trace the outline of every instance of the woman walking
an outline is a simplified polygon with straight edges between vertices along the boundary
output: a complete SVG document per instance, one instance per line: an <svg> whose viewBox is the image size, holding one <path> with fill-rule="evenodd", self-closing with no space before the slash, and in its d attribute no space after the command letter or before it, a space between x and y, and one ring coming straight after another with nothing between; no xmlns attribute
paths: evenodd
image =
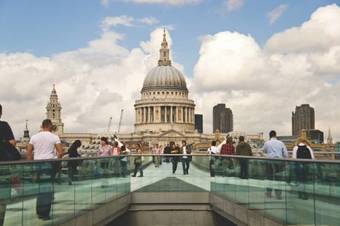
<svg viewBox="0 0 340 226"><path fill-rule="evenodd" d="M298 197L301 199L307 200L308 198L308 194L305 190L306 186L307 181L308 183L309 164L308 162L304 163L305 162L296 162L296 174L297 180L302 186L301 190L299 191L298 192ZM292 158L295 159L315 159L314 154L312 148L311 148L309 143L306 139L302 138L297 139L297 144L293 149L293 154Z"/></svg>
<svg viewBox="0 0 340 226"><path fill-rule="evenodd" d="M69 181L69 185L72 185L72 181L74 180L74 176L77 172L77 167L79 164L79 160L71 160L69 161L68 162L68 171ZM77 158L82 156L78 153L78 148L81 147L81 141L79 140L75 140L68 150L67 154L69 155L69 158Z"/></svg>
<svg viewBox="0 0 340 226"><path fill-rule="evenodd" d="M136 177L137 173L138 170L140 173L139 177L143 177L143 173L142 162L143 158L142 153L143 155L142 146L143 145L139 144L137 146L137 152L138 156L135 157L134 162L135 167L134 170L134 175L133 173L132 177Z"/></svg>

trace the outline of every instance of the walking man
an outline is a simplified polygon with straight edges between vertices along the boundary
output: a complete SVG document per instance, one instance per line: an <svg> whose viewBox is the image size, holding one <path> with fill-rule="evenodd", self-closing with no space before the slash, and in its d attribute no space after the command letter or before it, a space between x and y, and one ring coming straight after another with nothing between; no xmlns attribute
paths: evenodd
<svg viewBox="0 0 340 226"><path fill-rule="evenodd" d="M272 130L269 134L269 140L265 142L265 143L262 149L265 154L266 154L267 158L277 159L281 159L289 157L288 156L288 154L287 149L283 142L279 141L276 136L276 131ZM280 161L276 161L270 160L266 165L266 176L268 180L275 181L277 180L277 173L281 172L284 166L284 162ZM282 190L277 188L275 188L275 194L277 199L282 199ZM267 187L266 192L267 199L272 197L272 192L273 188L271 187Z"/></svg>
<svg viewBox="0 0 340 226"><path fill-rule="evenodd" d="M216 141L212 141L211 143L211 147L210 148L209 147L207 151L210 156L209 155L210 159L209 163L210 175L211 177L215 177L215 171L216 165L215 167L216 154L218 154L218 149L216 145Z"/></svg>
<svg viewBox="0 0 340 226"><path fill-rule="evenodd" d="M251 148L249 144L245 142L245 140L244 136L240 136L239 138L239 142L236 148L236 155L247 156L252 156L252 152ZM248 179L249 175L248 174L248 159L242 158L240 158L239 161L240 169L240 173L239 177L242 179Z"/></svg>
<svg viewBox="0 0 340 226"><path fill-rule="evenodd" d="M63 151L61 143L59 137L51 132L53 127L51 120L46 119L42 122L41 131L32 137L27 147L27 160L40 160L55 159L63 157ZM40 186L44 185L47 187L43 188L41 187L42 192L38 194L36 206L36 212L39 218L45 220L50 220L50 214L51 206L53 198L54 182L57 171L59 166L59 162L48 162L44 163L38 164L37 181L40 185ZM40 178L44 172L50 176L50 183L43 183Z"/></svg>
<svg viewBox="0 0 340 226"><path fill-rule="evenodd" d="M2 194L4 194L0 196L0 226L4 224L6 209L6 205L7 199L11 195L4 195L6 194L10 194L10 186L8 182L8 178L7 176L11 173L3 168L0 173L0 183L2 186ZM10 126L7 122L3 121L0 121L0 144L2 148L3 144L7 143L14 146L16 145L16 143L12 130ZM2 115L2 105L0 105L0 119ZM0 151L4 151L5 150L0 150ZM0 154L1 157L3 155L1 154ZM0 159L3 160L5 159Z"/></svg>

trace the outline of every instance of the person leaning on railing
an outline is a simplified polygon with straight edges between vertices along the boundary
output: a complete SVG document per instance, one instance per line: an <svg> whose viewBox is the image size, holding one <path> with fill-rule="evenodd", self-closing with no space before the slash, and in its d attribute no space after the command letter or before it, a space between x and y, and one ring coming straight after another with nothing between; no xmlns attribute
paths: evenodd
<svg viewBox="0 0 340 226"><path fill-rule="evenodd" d="M80 165L81 161L77 160L71 160L67 162L68 166L68 171L69 181L69 185L72 185L72 181L74 180L74 176L77 172L77 167ZM68 152L64 154L68 154L69 158L72 158L70 159L81 157L81 156L78 152L78 148L81 147L81 141L79 140L75 140L72 144L68 150Z"/></svg>

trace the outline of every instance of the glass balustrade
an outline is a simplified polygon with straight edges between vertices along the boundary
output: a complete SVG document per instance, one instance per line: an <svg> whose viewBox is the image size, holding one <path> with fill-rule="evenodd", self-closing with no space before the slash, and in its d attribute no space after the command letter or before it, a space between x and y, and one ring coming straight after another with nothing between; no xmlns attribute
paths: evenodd
<svg viewBox="0 0 340 226"><path fill-rule="evenodd" d="M230 156L220 156L215 158L213 165L216 174L211 181L211 192L227 200L252 210L284 225L340 225L340 161L287 160L256 158L246 158Z"/></svg>
<svg viewBox="0 0 340 226"><path fill-rule="evenodd" d="M4 215L4 225L58 225L80 214L85 213L93 208L97 208L130 192L130 181L129 174L123 174L120 162L120 157L110 157L106 158L99 158L68 160L17 162L9 163L6 162L0 163L0 195L1 215ZM45 212L51 201L50 219L40 220L37 216L37 200L39 200L40 211Z"/></svg>
<svg viewBox="0 0 340 226"><path fill-rule="evenodd" d="M121 157L89 158L70 160L7 162L0 163L0 217L4 215L4 225L58 225L71 219L78 215L86 213L95 208L103 207L107 203L133 192L137 193L178 192L184 193L189 192L208 192L225 200L246 208L282 224L289 225L340 225L340 161L283 160L253 157L249 158L237 156L211 156L194 154L190 157L189 172L184 174L183 165L185 161L181 155L164 155L160 156L144 155L140 159L144 177L140 177L140 168L137 169L136 177L130 177L134 174L135 160L141 156L133 155L129 156L125 167ZM42 221L37 217L36 208L38 199L46 202L51 201L50 220Z"/></svg>

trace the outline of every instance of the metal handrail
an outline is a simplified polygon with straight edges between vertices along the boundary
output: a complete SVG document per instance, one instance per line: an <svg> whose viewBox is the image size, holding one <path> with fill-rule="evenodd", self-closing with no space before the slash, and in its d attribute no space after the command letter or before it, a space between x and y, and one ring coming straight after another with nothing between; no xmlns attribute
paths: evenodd
<svg viewBox="0 0 340 226"><path fill-rule="evenodd" d="M217 155L203 154L194 153L190 154L137 154L133 154L116 156L100 157L90 157L68 158L55 159L37 160L26 160L10 161L6 161L0 162L0 166L3 165L12 165L33 164L51 162L56 162L82 160L97 160L117 158L118 159L121 157L125 156L129 156L133 157L140 156L146 157L159 156L171 157L180 156L178 157L185 156L210 157L212 156L238 159L261 160L279 161L300 162L308 162L325 163L340 164L340 160L325 160L309 159L305 159L273 158L269 158L262 156L249 156L231 155L227 155L215 154Z"/></svg>

